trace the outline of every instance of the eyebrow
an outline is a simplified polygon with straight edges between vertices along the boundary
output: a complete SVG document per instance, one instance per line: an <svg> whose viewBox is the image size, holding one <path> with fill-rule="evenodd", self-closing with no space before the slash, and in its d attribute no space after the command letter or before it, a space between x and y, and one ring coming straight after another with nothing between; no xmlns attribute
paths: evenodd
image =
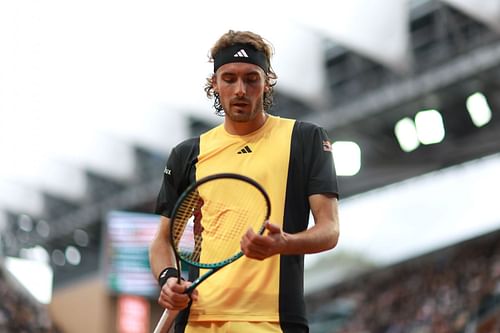
<svg viewBox="0 0 500 333"><path fill-rule="evenodd" d="M229 75L238 75L234 72L236 71L225 70L227 71L223 71L219 74L222 76ZM261 73L257 70L253 70L243 73L244 76L253 75L257 74L258 75Z"/></svg>

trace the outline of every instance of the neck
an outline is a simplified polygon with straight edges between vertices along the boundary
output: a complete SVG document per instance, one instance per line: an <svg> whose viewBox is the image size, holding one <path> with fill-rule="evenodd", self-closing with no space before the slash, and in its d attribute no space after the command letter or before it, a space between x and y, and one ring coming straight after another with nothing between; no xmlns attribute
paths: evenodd
<svg viewBox="0 0 500 333"><path fill-rule="evenodd" d="M238 122L232 120L227 117L224 118L224 127L227 132L232 135L239 135L241 136L249 134L257 130L262 127L265 123L268 117L267 113L263 112L257 115L254 119L247 121Z"/></svg>

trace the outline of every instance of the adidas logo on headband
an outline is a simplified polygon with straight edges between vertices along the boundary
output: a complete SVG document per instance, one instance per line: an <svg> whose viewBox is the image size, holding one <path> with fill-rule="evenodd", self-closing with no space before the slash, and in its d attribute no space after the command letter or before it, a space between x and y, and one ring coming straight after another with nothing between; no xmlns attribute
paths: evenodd
<svg viewBox="0 0 500 333"><path fill-rule="evenodd" d="M247 58L249 57L247 53L246 53L244 49L240 49L240 50L232 56L237 57L242 57Z"/></svg>
<svg viewBox="0 0 500 333"><path fill-rule="evenodd" d="M213 56L214 64L214 74L218 68L225 64L230 63L241 63L239 62L255 64L260 67L267 73L270 69L270 65L268 62L267 56L263 50L257 50L253 45L244 43L238 43L219 49L218 52Z"/></svg>

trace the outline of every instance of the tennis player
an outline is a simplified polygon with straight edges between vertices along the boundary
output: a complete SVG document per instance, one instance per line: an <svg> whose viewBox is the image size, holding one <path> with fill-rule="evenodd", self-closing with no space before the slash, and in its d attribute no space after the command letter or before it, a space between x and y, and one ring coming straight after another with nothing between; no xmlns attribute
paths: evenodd
<svg viewBox="0 0 500 333"><path fill-rule="evenodd" d="M214 65L214 72L207 80L205 90L208 97L213 98L216 114L224 116L224 123L198 136L180 143L170 153L164 173L162 186L157 199L157 213L162 215L158 232L150 247L150 261L153 272L162 287L158 302L163 307L172 310L182 310L175 325L176 333L232 332L243 333L291 333L308 332L308 328L303 292L304 254L321 252L335 247L339 236L337 179L335 174L330 141L324 129L314 124L274 116L269 113L277 77L271 66L272 45L260 36L252 32L230 30L219 38L211 50L210 55ZM189 284L190 278L180 284L176 281L175 260L169 241L169 217L179 194L191 183L200 178L220 172L239 173L254 179L262 185L271 198L271 216L264 235L259 235L250 229L241 240L241 248L245 256L233 264L223 268L200 285L190 297L182 293ZM314 219L314 226L307 228L310 211Z"/></svg>

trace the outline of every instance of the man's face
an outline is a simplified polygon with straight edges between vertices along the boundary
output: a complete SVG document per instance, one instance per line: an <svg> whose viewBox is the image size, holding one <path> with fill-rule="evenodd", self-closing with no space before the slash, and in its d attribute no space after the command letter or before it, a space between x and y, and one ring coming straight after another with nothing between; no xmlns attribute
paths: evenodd
<svg viewBox="0 0 500 333"><path fill-rule="evenodd" d="M226 117L235 122L247 122L252 120L263 111L263 96L268 87L266 83L264 71L257 65L245 63L229 63L220 67L216 72L213 84L215 90L219 95L221 104L224 110Z"/></svg>

